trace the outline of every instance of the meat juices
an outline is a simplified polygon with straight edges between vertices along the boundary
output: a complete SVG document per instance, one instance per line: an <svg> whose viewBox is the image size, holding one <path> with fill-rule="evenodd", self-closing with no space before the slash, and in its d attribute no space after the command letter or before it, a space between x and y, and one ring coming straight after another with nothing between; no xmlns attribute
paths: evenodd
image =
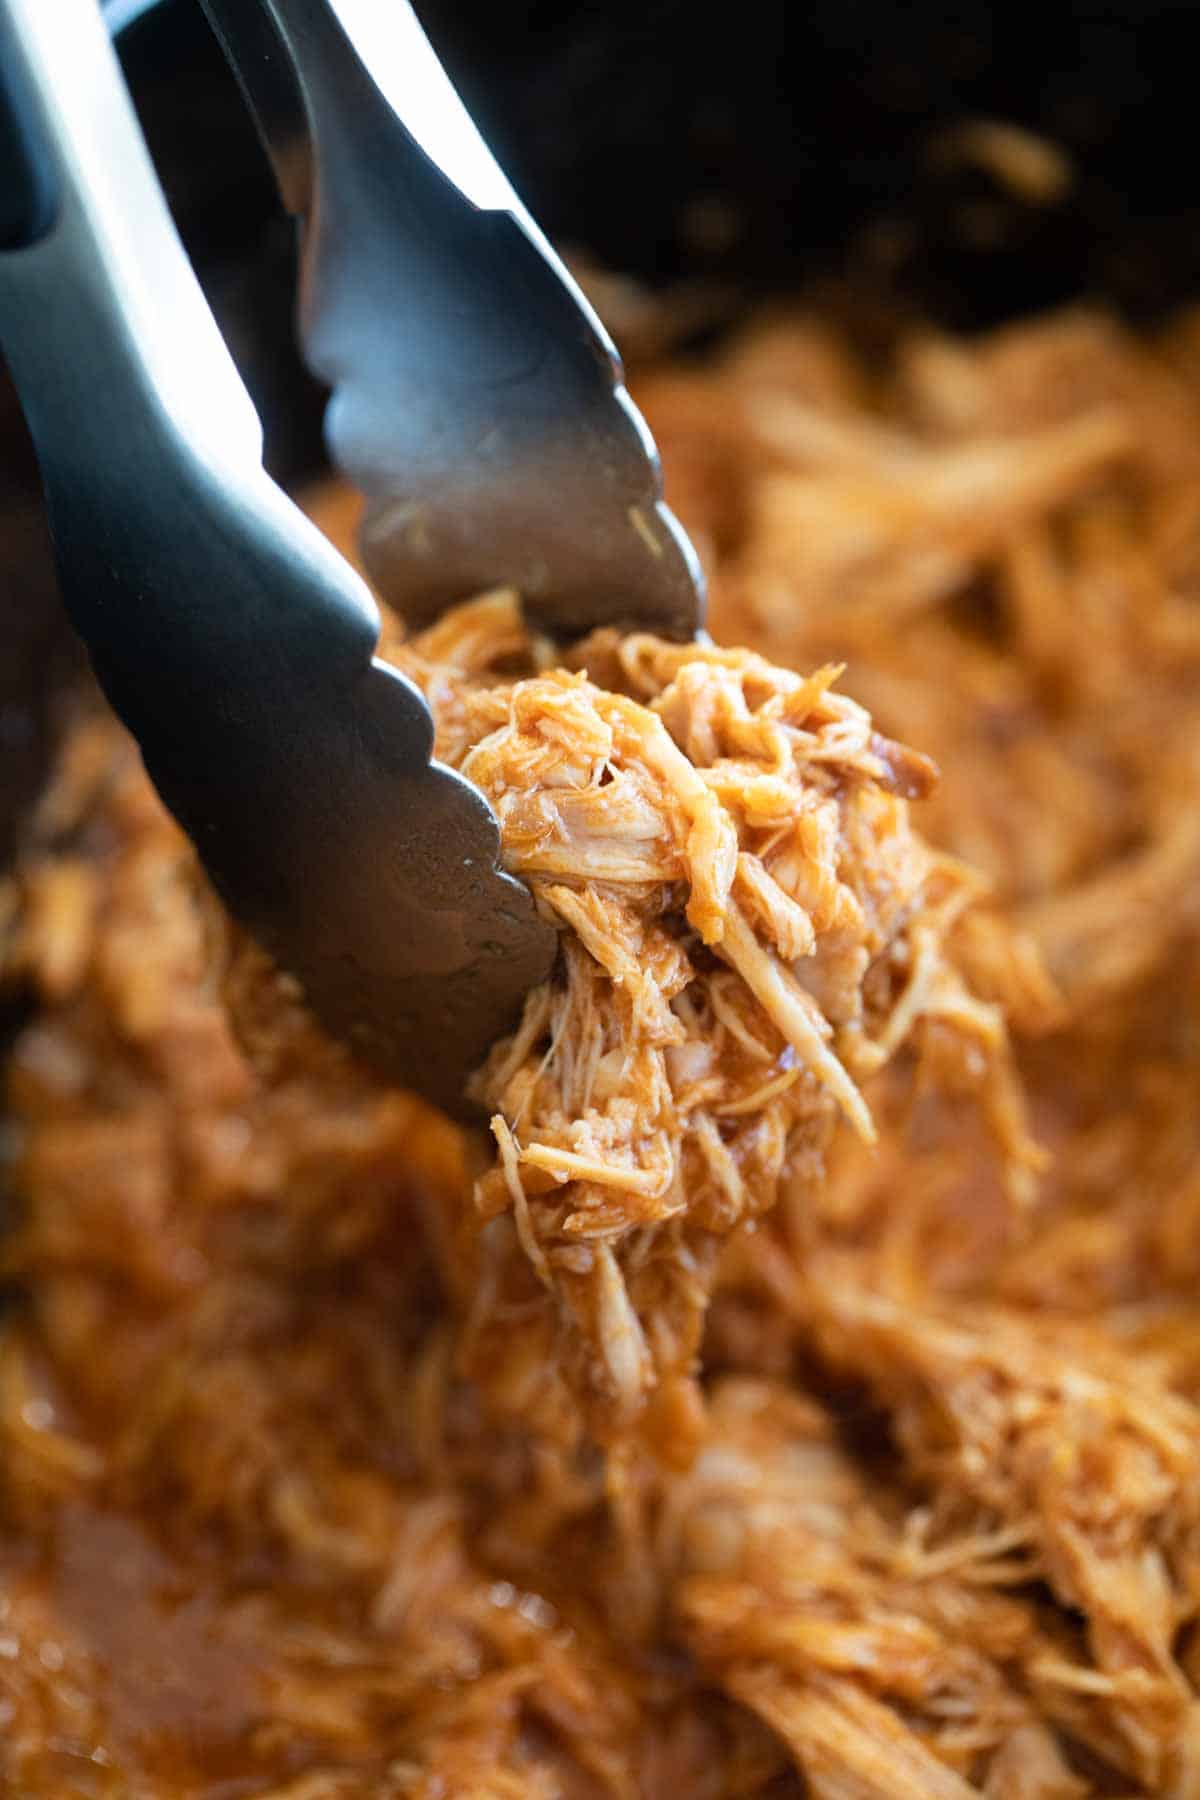
<svg viewBox="0 0 1200 1800"><path fill-rule="evenodd" d="M421 641L388 646L430 690L445 754L483 784L506 820L507 852L563 930L561 965L478 1079L496 1134L471 1144L415 1101L371 1083L310 1026L292 988L227 926L121 735L102 717L80 721L5 905L8 970L39 1002L8 1067L18 1213L4 1256L20 1298L0 1329L0 1786L27 1794L338 1800L361 1796L710 1800L797 1795L1016 1800L1188 1792L1200 1779L1193 1624L1200 1585L1200 1115L1200 769L1200 338L1193 320L1146 344L1099 316L1075 313L966 344L899 327L865 356L829 317L799 313L762 322L708 366L648 368L637 382L681 513L710 564L713 636L761 656L598 638L556 668L505 595L479 600Z"/></svg>

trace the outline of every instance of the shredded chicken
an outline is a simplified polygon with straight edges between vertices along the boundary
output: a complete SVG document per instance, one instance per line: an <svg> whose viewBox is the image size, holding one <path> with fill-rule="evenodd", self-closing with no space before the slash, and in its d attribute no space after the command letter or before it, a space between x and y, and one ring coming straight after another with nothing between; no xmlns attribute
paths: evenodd
<svg viewBox="0 0 1200 1800"><path fill-rule="evenodd" d="M971 994L944 953L944 940L980 886L955 860L933 853L912 830L906 797L927 794L936 779L928 760L879 736L864 709L835 691L832 664L804 678L749 652L600 632L570 653L575 670L535 668L539 646L523 631L517 596L503 592L462 607L394 656L431 697L439 730L435 750L487 794L499 819L504 858L562 933L559 970L529 996L518 1031L497 1045L473 1088L491 1115L497 1162L476 1184L475 1209L488 1226L478 1245L470 1372L510 1383L519 1350L496 1340L496 1293L524 1294L530 1284L512 1254L528 1260L544 1291L540 1321L531 1302L522 1332L529 1384L557 1388L564 1370L596 1433L612 1439L649 1413L651 1446L663 1424L699 1417L693 1374L720 1240L774 1205L782 1182L818 1184L830 1129L838 1116L868 1145L877 1133L860 1083L936 1021L999 1126L1014 1196L1024 1199L1038 1155L1024 1130L999 1009ZM534 672L497 684L496 667L516 661Z"/></svg>
<svg viewBox="0 0 1200 1800"><path fill-rule="evenodd" d="M826 314L766 317L707 363L645 371L638 394L663 449L670 496L709 564L712 633L751 652L600 635L562 655L528 633L513 595L479 598L418 639L386 645L430 694L441 754L485 787L502 820L505 855L561 933L556 971L476 1079L493 1131L474 1140L366 1075L312 1026L292 985L228 925L119 731L94 713L73 731L0 907L8 981L33 1004L7 1065L13 1214L2 1257L15 1300L0 1322L0 1790L27 1796L228 1800L925 1800L1091 1800L1200 1794L1200 1030L1200 323L1190 316L1152 343L1095 314L1072 313L966 343L900 327L863 350ZM343 530L344 499L317 509Z"/></svg>

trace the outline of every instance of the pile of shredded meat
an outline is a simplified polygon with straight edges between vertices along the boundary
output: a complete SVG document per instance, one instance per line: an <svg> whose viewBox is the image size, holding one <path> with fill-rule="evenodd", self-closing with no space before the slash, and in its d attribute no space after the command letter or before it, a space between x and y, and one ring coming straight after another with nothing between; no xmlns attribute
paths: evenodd
<svg viewBox="0 0 1200 1800"><path fill-rule="evenodd" d="M1200 323L1143 343L1103 316L1079 312L966 343L898 324L865 353L830 313L800 310L761 321L707 363L647 367L636 387L664 453L669 495L709 564L713 637L749 652L603 635L556 653L525 627L515 595L489 594L389 652L429 693L443 754L490 795L508 858L562 937L556 970L475 1080L492 1136L473 1138L363 1073L312 1025L293 986L227 923L122 735L94 712L72 732L3 905L8 981L36 1002L8 1060L11 1303L0 1324L0 1788L20 1795L282 1800L775 1800L808 1792L828 1800L1058 1800L1200 1793L1200 1108Z"/></svg>
<svg viewBox="0 0 1200 1800"><path fill-rule="evenodd" d="M863 708L836 692L834 665L803 678L749 652L602 632L567 653L568 670L523 627L517 596L503 592L461 607L393 657L429 694L438 726L436 752L488 795L500 823L504 858L561 931L560 968L529 996L518 1031L497 1045L472 1086L489 1113L498 1156L474 1190L483 1230L458 1285L468 1309L462 1364L519 1420L556 1413L560 1438L578 1422L609 1443L640 1422L646 1444L680 1461L703 1416L694 1374L704 1316L724 1238L774 1206L780 1191L819 1186L830 1128L839 1117L868 1145L876 1130L860 1084L909 1042L937 1028L966 1088L980 1090L1020 1194L1037 1157L1025 1131L1000 1009L971 995L946 954L946 940L979 885L954 859L933 853L911 829L907 799L934 785L929 761L879 736Z"/></svg>

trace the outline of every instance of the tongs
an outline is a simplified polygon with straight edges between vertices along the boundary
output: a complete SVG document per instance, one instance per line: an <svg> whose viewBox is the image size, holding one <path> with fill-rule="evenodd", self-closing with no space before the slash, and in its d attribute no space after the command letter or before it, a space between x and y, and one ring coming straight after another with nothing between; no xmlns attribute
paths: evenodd
<svg viewBox="0 0 1200 1800"><path fill-rule="evenodd" d="M191 837L227 906L299 981L324 1023L394 1078L459 1111L466 1078L552 965L556 938L524 887L500 868L497 821L479 790L431 759L433 723L420 692L375 656L380 615L368 588L261 468L261 427L174 230L94 0L0 0L0 339L38 450L65 603L111 705L135 737L160 796ZM365 558L382 591L414 622L495 582L515 582L541 628L571 635L603 621L688 637L701 623L696 558L663 503L655 448L626 393L615 349L492 160L403 0L211 0L210 11L255 109L286 203L304 220L301 337L310 363L333 387L327 432L336 461L369 497Z"/></svg>

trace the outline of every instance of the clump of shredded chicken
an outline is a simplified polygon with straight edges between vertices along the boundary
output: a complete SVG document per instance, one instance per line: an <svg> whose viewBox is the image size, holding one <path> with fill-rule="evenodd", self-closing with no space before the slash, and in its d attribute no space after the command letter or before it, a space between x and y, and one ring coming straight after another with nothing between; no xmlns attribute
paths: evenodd
<svg viewBox="0 0 1200 1800"><path fill-rule="evenodd" d="M387 646L430 692L443 754L485 785L505 821L506 852L562 932L556 973L478 1079L496 1130L485 1148L359 1070L311 1026L292 987L228 926L120 732L96 715L73 731L0 909L9 978L31 1007L7 1064L10 1306L0 1321L0 1789L35 1800L680 1800L1184 1800L1200 1791L1200 338L1194 316L1151 341L1083 311L960 342L907 324L860 344L830 313L799 309L757 322L707 362L643 368L634 383L664 454L669 494L708 563L713 636L752 653L601 638L552 658L506 595L480 599L422 639ZM1003 1014L1031 1120L1025 1126L999 1025Z"/></svg>
<svg viewBox="0 0 1200 1800"><path fill-rule="evenodd" d="M485 792L499 819L504 864L524 879L561 934L559 968L529 996L518 1030L496 1046L472 1089L490 1115L497 1156L474 1193L484 1232L475 1276L478 1368L556 1386L560 1369L587 1401L591 1425L608 1437L627 1429L652 1405L652 1435L669 1418L673 1444L698 1405L692 1377L721 1240L774 1205L782 1182L818 1186L831 1125L839 1118L867 1145L877 1136L863 1082L936 1021L994 1117L1016 1196L1025 1196L1037 1154L1024 1131L1001 1011L968 991L945 944L980 883L954 859L932 852L911 827L908 802L933 788L933 765L875 732L868 712L837 690L834 664L803 677L750 652L600 632L569 654L575 668L535 667L538 651L510 592L465 605L394 655L432 697L438 729L436 752ZM544 1291L543 1317L524 1320L524 1354L491 1341L497 1291L527 1289L527 1272L507 1267L516 1248ZM498 681L496 669L516 662L532 672Z"/></svg>

